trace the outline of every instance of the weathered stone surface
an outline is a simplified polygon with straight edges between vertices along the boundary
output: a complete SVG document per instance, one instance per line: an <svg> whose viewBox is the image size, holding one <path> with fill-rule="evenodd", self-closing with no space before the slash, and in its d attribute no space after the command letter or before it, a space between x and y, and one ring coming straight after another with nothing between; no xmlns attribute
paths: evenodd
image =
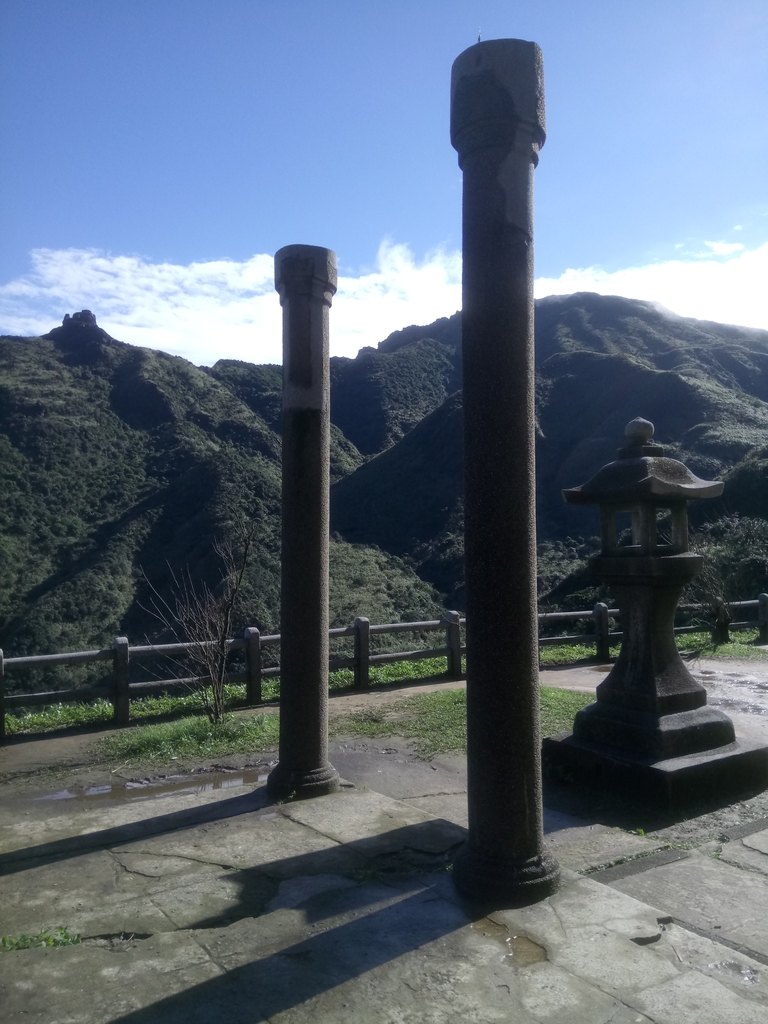
<svg viewBox="0 0 768 1024"><path fill-rule="evenodd" d="M337 286L336 255L330 250L315 246L293 245L282 248L275 256L275 283L283 310L282 472L281 622L281 702L279 763L268 779L269 793L278 798L308 797L333 792L339 789L339 775L328 760L328 634L330 431L329 308Z"/></svg>
<svg viewBox="0 0 768 1024"><path fill-rule="evenodd" d="M544 839L545 847L549 848L562 866L574 871L582 872L611 864L628 858L650 853L663 848L666 844L660 841L656 841L618 829L599 825L559 830L545 835Z"/></svg>
<svg viewBox="0 0 768 1024"><path fill-rule="evenodd" d="M354 887L356 883L349 879L338 875L306 875L288 879L280 883L278 892L269 903L266 908L269 913L281 909L293 909L303 904L322 893L330 892L340 889Z"/></svg>
<svg viewBox="0 0 768 1024"><path fill-rule="evenodd" d="M702 974L709 976L741 998L768 1006L768 972L765 965L708 937L698 934L664 917L660 925L661 939L655 948L674 964L681 964Z"/></svg>
<svg viewBox="0 0 768 1024"><path fill-rule="evenodd" d="M96 935L120 932L146 934L173 930L173 926L138 884L134 893L119 862L108 851L100 851L61 862L26 866L24 873L24 885L20 886L18 874L0 877L0 905L2 909L2 934L34 934L42 929L63 925L75 934Z"/></svg>
<svg viewBox="0 0 768 1024"><path fill-rule="evenodd" d="M303 874L354 870L365 863L359 854L317 831L296 824L279 811L270 809L254 813L232 822L220 822L140 841L117 848L116 852L142 853L157 856L168 855L239 869L257 868L275 878L290 877L298 871Z"/></svg>
<svg viewBox="0 0 768 1024"><path fill-rule="evenodd" d="M24 851L25 858L45 855L44 845L67 839L70 849L87 849L121 842L115 830L126 829L123 839L128 839L132 824L139 826L134 831L137 836L155 830L159 832L169 827L179 827L203 818L205 809L214 805L220 805L213 814L220 816L229 812L238 814L250 808L243 798L243 790L248 793L249 787L243 787L235 797L230 790L215 790L208 792L198 792L198 787L193 785L189 790L100 808L97 820L88 805L81 805L76 811L55 813L48 802L40 801L34 813L0 826L0 854ZM82 837L81 844L74 841L76 837Z"/></svg>
<svg viewBox="0 0 768 1024"><path fill-rule="evenodd" d="M355 843L358 851L369 857L388 852L405 844L412 848L431 853L440 853L448 850L464 840L465 830L451 822L439 819L406 804L372 792L351 791L329 797L335 804L332 815L328 815L328 800L321 805L301 802L285 806L283 813L292 820L307 826L339 843Z"/></svg>
<svg viewBox="0 0 768 1024"><path fill-rule="evenodd" d="M611 882L611 886L649 904L662 908L667 913L702 930L768 956L768 933L764 924L768 918L768 880L765 876L739 870L714 858L694 853L690 858Z"/></svg>
<svg viewBox="0 0 768 1024"><path fill-rule="evenodd" d="M655 892L652 907L615 888L565 870L560 893L517 911L470 910L458 901L449 872L392 874L382 864L399 851L403 861L420 847L439 850L450 834L415 808L367 791L345 792L315 801L282 805L126 843L115 849L62 858L54 864L27 863L0 881L0 897L12 896L12 912L29 902L34 912L87 902L86 911L103 919L102 937L61 949L36 949L0 955L0 1001L3 1024L67 1022L89 1024L206 1024L221 1019L231 1024L331 1024L348 1020L379 1024L620 1024L736 1022L750 1024L768 1017L765 967L741 953L671 922L672 898L682 887L673 877ZM720 870L721 885L712 900L735 918L744 914L738 893L744 886L744 873L701 856L706 870L690 872L690 887L711 888L708 865ZM132 937L124 925L142 907L150 906L165 920L148 938ZM599 828L590 840L620 841L622 833ZM756 906L753 924L768 936L767 916ZM564 832L564 848L589 831ZM58 923L45 918L34 921L34 929ZM151 801L139 802L151 817ZM662 868L645 872L662 878Z"/></svg>
<svg viewBox="0 0 768 1024"><path fill-rule="evenodd" d="M745 845L742 841L736 841L723 844L718 855L720 860L724 863L730 864L737 868L754 871L768 876L768 858L762 853Z"/></svg>
<svg viewBox="0 0 768 1024"><path fill-rule="evenodd" d="M768 828L743 837L742 842L745 846L764 854L768 854Z"/></svg>
<svg viewBox="0 0 768 1024"><path fill-rule="evenodd" d="M538 656L536 606L534 385L533 332L533 173L544 138L543 76L541 52L536 43L505 39L479 43L460 54L453 65L451 84L451 136L463 173L463 249L462 346L463 358L465 561L467 632L467 731L469 834L453 870L456 884L468 896L516 901L544 898L557 884L557 866L544 848L538 702Z"/></svg>
<svg viewBox="0 0 768 1024"><path fill-rule="evenodd" d="M146 1022L162 1020L152 1008L173 996L191 990L221 975L221 970L190 935L156 935L146 940L124 939L107 946L86 945L23 951L3 956L0 966L0 993L5 1024L20 1022L75 1022L82 1024L106 1024L138 1011Z"/></svg>
<svg viewBox="0 0 768 1024"><path fill-rule="evenodd" d="M685 1019L697 1020L701 1024L766 1024L766 1006L758 1005L738 996L715 979L693 973L673 978L668 983L639 993L633 1001L634 1005L649 1015L656 1024L676 1024Z"/></svg>

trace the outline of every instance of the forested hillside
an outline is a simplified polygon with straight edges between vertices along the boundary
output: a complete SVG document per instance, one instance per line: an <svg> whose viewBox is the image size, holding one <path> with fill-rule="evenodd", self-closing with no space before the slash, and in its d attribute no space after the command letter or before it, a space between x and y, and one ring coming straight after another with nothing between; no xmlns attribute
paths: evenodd
<svg viewBox="0 0 768 1024"><path fill-rule="evenodd" d="M215 374L198 368L183 359L117 342L95 326L70 321L42 339L0 338L0 487L0 645L7 655L100 647L122 632L136 641L158 634L159 624L145 609L150 602L149 580L161 596L170 594L172 572L216 584L220 568L212 545L215 536L226 536L235 518L254 519L256 534L255 556L248 568L241 619L270 632L279 628L280 441L269 389L279 388L280 368L219 365ZM332 619L348 624L351 614L368 614L373 620L428 616L440 610L436 593L409 568L389 554L338 540L332 546ZM333 454L336 476L359 465L363 456L336 430Z"/></svg>
<svg viewBox="0 0 768 1024"><path fill-rule="evenodd" d="M157 634L157 622L146 612L149 579L159 593L168 594L173 571L215 584L218 569L212 545L240 517L255 520L256 552L248 571L241 620L271 630L279 628L280 368L222 359L211 368L115 341L93 323L69 320L42 338L0 338L0 468L3 499L0 505L0 643L7 655L101 646L122 632L137 640ZM722 548L726 537L751 537L751 550L761 546L768 501L768 333L675 317L648 303L584 293L541 300L536 305L538 509L541 590L545 596L588 553L598 526L596 511L564 505L560 489L582 483L617 452L627 420L641 414L656 424L656 439L703 476L726 478L724 498L694 508L691 515L704 540ZM332 620L346 624L358 613L379 621L435 615L441 607L462 607L462 463L460 314L425 327L408 327L352 359L332 359ZM749 577L765 575L765 557Z"/></svg>
<svg viewBox="0 0 768 1024"><path fill-rule="evenodd" d="M580 293L536 302L537 476L537 516L540 559L540 590L543 596L595 547L598 521L595 509L564 505L561 489L585 482L599 467L615 458L627 421L640 414L656 425L656 439L700 475L727 479L723 499L691 507L694 524L730 516L730 532L738 531L738 517L768 517L768 332L680 318L647 302ZM448 604L462 607L462 536L460 395L453 395L399 441L334 486L332 493L332 526L347 538L383 547L413 561L421 575L446 594ZM457 372L460 367L460 314L429 326L396 332L373 351L357 357L372 367L423 345L429 337L439 344ZM768 586L765 557L753 585Z"/></svg>

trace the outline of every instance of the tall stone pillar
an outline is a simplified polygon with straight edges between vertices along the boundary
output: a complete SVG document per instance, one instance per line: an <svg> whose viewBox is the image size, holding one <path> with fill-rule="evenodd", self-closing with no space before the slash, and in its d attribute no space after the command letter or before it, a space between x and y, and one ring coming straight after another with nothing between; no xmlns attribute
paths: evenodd
<svg viewBox="0 0 768 1024"><path fill-rule="evenodd" d="M556 887L560 869L544 851L540 747L536 597L533 312L533 173L545 138L542 54L536 43L504 39L478 43L462 53L453 64L451 88L451 136L463 173L463 350L465 445L465 520L469 835L453 870L457 887L470 896L521 905L544 897Z"/></svg>
<svg viewBox="0 0 768 1024"><path fill-rule="evenodd" d="M329 492L330 393L328 311L337 286L336 254L325 248L293 244L279 250L275 257L275 282L283 310L282 485L281 664L281 693L279 762L268 778L268 793L279 798L322 795L339 789L339 777L327 757Z"/></svg>

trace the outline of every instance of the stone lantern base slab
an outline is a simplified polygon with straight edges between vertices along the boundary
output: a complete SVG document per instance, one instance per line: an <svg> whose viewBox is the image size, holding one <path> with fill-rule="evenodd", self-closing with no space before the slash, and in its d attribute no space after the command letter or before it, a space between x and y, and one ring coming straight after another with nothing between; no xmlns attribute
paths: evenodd
<svg viewBox="0 0 768 1024"><path fill-rule="evenodd" d="M651 804L661 810L678 811L701 804L714 808L752 796L768 788L768 746L739 738L733 743L708 751L656 761L629 753L620 749L575 738L571 732L543 739L542 752L545 770L564 774L580 784L597 791L608 791L627 800Z"/></svg>

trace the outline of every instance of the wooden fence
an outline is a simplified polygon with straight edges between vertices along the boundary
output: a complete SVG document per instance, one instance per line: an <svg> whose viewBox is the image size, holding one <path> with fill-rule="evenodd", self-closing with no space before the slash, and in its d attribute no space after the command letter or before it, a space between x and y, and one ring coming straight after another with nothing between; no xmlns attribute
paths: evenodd
<svg viewBox="0 0 768 1024"><path fill-rule="evenodd" d="M112 647L101 650L6 658L0 653L0 743L5 737L5 712L16 708L85 701L106 697L113 702L115 726L126 726L130 719L130 700L179 689L189 690L210 681L204 676L144 682L129 682L129 667L132 662L158 657L183 658L190 648L184 644L130 646L127 637L116 637ZM448 611L441 620L371 625L366 617L357 617L353 626L329 629L329 639L353 637L353 656L329 659L329 671L352 668L355 688L362 691L370 686L370 666L445 657L447 674L452 678L462 678L462 656L466 649L461 640L461 627L467 621L455 611ZM27 694L5 695L4 678L7 671L63 665L75 665L100 661L112 663L111 684ZM622 639L623 632L610 630L610 619L618 617L620 611L598 602L591 611L539 613L539 629L592 619L594 623L594 632L539 637L539 647L569 644L595 645L597 658L608 660L610 648ZM227 674L230 683L246 683L246 704L254 706L262 703L262 680L281 674L279 666L262 666L262 650L281 643L281 635L262 635L256 627L247 627L242 637L228 640L229 652L244 651L245 669ZM370 653L370 637L384 634L445 632L444 647L390 652ZM730 622L729 630L759 628L759 642L768 644L768 594L761 594L758 599L729 603L731 609L757 609L757 619ZM706 631L706 625L689 625L674 628L676 634ZM704 605L680 605L679 612L704 612Z"/></svg>

